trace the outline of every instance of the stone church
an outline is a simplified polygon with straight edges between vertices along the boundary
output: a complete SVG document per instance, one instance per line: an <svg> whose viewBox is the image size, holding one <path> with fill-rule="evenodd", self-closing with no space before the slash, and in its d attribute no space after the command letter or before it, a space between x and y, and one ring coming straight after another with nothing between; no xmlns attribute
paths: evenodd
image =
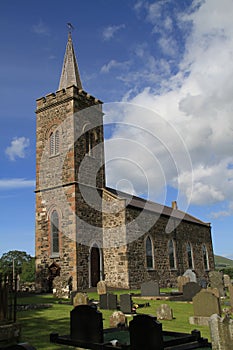
<svg viewBox="0 0 233 350"><path fill-rule="evenodd" d="M169 207L107 188L105 182L104 146L102 102L88 93L83 89L71 36L69 32L58 91L37 99L36 116L36 131L37 135L36 150L36 229L35 233L36 251L36 277L37 291L52 291L53 279L58 275L66 281L74 291L96 286L99 280L105 280L108 286L120 288L139 288L143 281L159 278L161 287L176 284L177 276L181 275L188 269L195 271L198 278L202 278L209 271L214 269L214 260L210 225L178 209L175 202Z"/></svg>

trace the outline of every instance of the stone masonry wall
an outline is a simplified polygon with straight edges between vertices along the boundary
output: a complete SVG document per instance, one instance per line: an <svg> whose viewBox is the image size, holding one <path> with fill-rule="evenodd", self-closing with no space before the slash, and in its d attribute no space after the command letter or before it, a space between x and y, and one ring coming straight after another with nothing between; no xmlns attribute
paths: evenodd
<svg viewBox="0 0 233 350"><path fill-rule="evenodd" d="M155 221L153 213L146 211L143 221L147 223L147 229L150 225L151 228L143 232L143 223L140 231L136 234L133 230L136 225L127 225L127 237L130 237L128 246L129 272L129 280L130 288L139 288L142 282L152 278L154 272L159 275L160 282L160 286L165 286L169 283L176 286L177 276L183 274L188 268L188 259L186 249L186 242L191 243L193 250L194 269L199 279L206 274L202 252L202 247L203 243L206 245L208 253L210 270L214 270L214 261L210 227L185 221L182 221L174 231L170 233L166 233L165 229L168 221L168 217L162 215ZM145 240L149 233L154 246L154 270L147 270L146 263ZM171 270L169 264L168 241L173 238L176 249L176 268ZM141 212L139 209L131 207L126 209L127 222L131 222L135 220ZM139 237L133 241L132 236Z"/></svg>

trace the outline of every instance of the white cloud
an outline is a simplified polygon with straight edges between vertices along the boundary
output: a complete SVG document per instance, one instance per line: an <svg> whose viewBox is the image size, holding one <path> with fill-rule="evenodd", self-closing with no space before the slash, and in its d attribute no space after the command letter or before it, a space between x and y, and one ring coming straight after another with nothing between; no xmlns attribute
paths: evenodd
<svg viewBox="0 0 233 350"><path fill-rule="evenodd" d="M233 161L233 132L232 121L233 101L232 97L233 85L233 24L232 20L233 2L229 0L223 0L220 4L219 0L207 0L203 2L198 1L198 5L186 14L180 12L179 17L180 23L184 22L184 29L188 24L189 28L185 38L184 54L178 66L179 70L176 74L165 79L161 83L162 89L158 90L146 88L139 94L130 99L131 94L128 94L128 102L146 108L143 113L125 114L122 118L121 122L138 122L141 127L152 131L154 138L158 137L162 140L161 144L155 142L147 135L138 134L133 136L127 133L127 128L116 128L113 137L122 137L137 140L155 154L160 166L156 173L156 166L152 166L145 155L140 160L141 155L137 148L127 147L122 142L122 147L119 146L119 156L125 148L137 160L154 189L153 196L165 176L166 184L175 188L192 203L202 205L226 202L230 203L233 195L233 170L230 165ZM148 19L155 24L155 19L160 17L162 2L156 2L148 7ZM156 125L154 115L149 110L155 111L160 115L161 119L174 126L166 135L166 128ZM147 80L148 66L158 67L152 56L150 62L146 60L146 69L138 73L135 79ZM125 174L132 172L132 165L124 166L124 170L116 167L113 176L117 178L116 171L120 177L125 178ZM140 175L135 181L137 185L133 187L140 193L140 189L144 190L145 186ZM188 162L182 162L186 147L192 161L191 170ZM232 215L232 211L228 209L214 215L218 216ZM160 42L160 46L169 49L169 41ZM146 49L141 47L140 56L145 58ZM179 138L174 136L179 135L184 144L178 142ZM156 82L156 75L152 73L153 81ZM172 23L168 21L166 31ZM193 186L193 191L190 185L190 181ZM134 78L131 72L132 82ZM131 77L129 72L127 78Z"/></svg>
<svg viewBox="0 0 233 350"><path fill-rule="evenodd" d="M116 33L120 30L125 28L125 24L121 24L119 25L115 25L109 26L105 28L104 29L102 35L103 35L103 39L106 41L112 39Z"/></svg>
<svg viewBox="0 0 233 350"><path fill-rule="evenodd" d="M29 187L34 187L35 185L35 180L27 180L23 178L14 178L10 179L0 179L0 190L3 190L8 189L6 190L13 189L17 189Z"/></svg>
<svg viewBox="0 0 233 350"><path fill-rule="evenodd" d="M48 27L42 20L38 20L40 21L32 27L33 32L39 35L44 35L46 36L50 34L50 32Z"/></svg>
<svg viewBox="0 0 233 350"><path fill-rule="evenodd" d="M109 73L109 71L115 68L122 69L126 68L126 67L128 64L128 62L117 62L117 61L113 59L114 60L111 60L106 64L103 66L102 67L100 71L102 72L100 73Z"/></svg>
<svg viewBox="0 0 233 350"><path fill-rule="evenodd" d="M25 158L26 154L26 150L29 146L30 145L30 141L28 138L22 137L18 137L20 138L15 137L11 142L11 144L10 146L6 148L5 152L7 156L8 156L10 160L14 161L17 157L21 158Z"/></svg>

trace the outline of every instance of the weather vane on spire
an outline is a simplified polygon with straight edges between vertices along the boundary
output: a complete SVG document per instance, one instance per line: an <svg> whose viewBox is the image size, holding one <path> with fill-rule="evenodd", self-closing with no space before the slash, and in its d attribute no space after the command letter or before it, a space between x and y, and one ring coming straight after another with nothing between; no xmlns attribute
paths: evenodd
<svg viewBox="0 0 233 350"><path fill-rule="evenodd" d="M74 29L74 26L70 23L67 23L67 27L70 34Z"/></svg>

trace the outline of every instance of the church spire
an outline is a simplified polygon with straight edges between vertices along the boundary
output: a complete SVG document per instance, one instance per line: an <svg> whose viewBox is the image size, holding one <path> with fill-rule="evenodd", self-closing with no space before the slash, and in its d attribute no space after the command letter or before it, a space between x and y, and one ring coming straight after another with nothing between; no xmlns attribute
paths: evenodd
<svg viewBox="0 0 233 350"><path fill-rule="evenodd" d="M74 85L78 87L80 89L82 89L82 85L80 77L79 72L78 66L74 50L73 45L71 34L69 30L68 37L68 41L66 46L66 50L64 58L63 66L58 90L69 87L69 86Z"/></svg>

